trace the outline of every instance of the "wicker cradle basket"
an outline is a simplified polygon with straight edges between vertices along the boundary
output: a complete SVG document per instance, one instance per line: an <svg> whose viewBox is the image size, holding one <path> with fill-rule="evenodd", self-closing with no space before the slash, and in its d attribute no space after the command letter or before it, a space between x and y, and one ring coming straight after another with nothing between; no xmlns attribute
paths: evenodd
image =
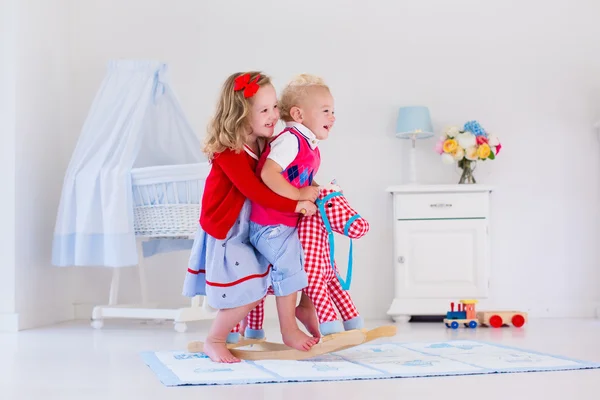
<svg viewBox="0 0 600 400"><path fill-rule="evenodd" d="M132 182L133 208L134 228L136 236L152 238L165 238L192 237L197 232L202 195L206 178L210 170L209 163L203 163L137 168L131 170Z"/></svg>

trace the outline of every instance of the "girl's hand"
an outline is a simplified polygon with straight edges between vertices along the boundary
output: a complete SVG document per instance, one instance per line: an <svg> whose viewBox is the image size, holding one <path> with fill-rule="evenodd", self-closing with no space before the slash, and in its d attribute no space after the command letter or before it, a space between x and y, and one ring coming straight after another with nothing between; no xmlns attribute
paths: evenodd
<svg viewBox="0 0 600 400"><path fill-rule="evenodd" d="M314 215L317 211L317 208L315 204L309 201L299 201L297 206L296 208L296 212L299 213L303 214L305 216L310 216Z"/></svg>

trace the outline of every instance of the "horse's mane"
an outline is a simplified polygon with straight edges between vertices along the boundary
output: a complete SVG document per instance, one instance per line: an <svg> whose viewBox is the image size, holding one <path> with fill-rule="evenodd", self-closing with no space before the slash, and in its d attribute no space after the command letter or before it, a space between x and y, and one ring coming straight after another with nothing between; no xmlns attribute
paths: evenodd
<svg viewBox="0 0 600 400"><path fill-rule="evenodd" d="M335 180L325 185L321 185L320 188L322 190L341 191L341 187L336 184Z"/></svg>

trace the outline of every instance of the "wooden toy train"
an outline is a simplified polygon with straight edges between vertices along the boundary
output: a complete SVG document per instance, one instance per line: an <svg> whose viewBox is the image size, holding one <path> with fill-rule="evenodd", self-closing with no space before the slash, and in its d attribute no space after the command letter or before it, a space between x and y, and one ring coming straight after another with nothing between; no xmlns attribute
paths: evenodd
<svg viewBox="0 0 600 400"><path fill-rule="evenodd" d="M457 329L462 324L468 328L475 328L479 325L486 326L490 326L496 328L502 327L504 325L511 325L518 328L522 327L527 322L527 313L518 311L485 311L475 312L475 305L478 300L460 300L456 311L454 311L454 303L450 303L451 311L447 312L444 322L448 328Z"/></svg>

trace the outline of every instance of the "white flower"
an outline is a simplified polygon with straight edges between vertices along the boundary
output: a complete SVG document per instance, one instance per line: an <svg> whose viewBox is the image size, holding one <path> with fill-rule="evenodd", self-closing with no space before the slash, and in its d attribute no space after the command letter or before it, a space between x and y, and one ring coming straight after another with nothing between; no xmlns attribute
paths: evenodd
<svg viewBox="0 0 600 400"><path fill-rule="evenodd" d="M445 131L446 136L453 138L457 136L460 132L459 128L455 126L450 126L452 127L448 127Z"/></svg>
<svg viewBox="0 0 600 400"><path fill-rule="evenodd" d="M465 153L461 147L458 147L453 157L455 161L459 161L464 158Z"/></svg>
<svg viewBox="0 0 600 400"><path fill-rule="evenodd" d="M491 146L496 146L500 143L498 137L494 135L489 135L488 138L488 144Z"/></svg>
<svg viewBox="0 0 600 400"><path fill-rule="evenodd" d="M447 153L443 153L441 157L442 157L442 162L445 164L450 164L454 163L454 159L452 155L453 154Z"/></svg>
<svg viewBox="0 0 600 400"><path fill-rule="evenodd" d="M478 157L477 152L477 147L473 146L466 148L465 155L465 157L469 160L477 160Z"/></svg>
<svg viewBox="0 0 600 400"><path fill-rule="evenodd" d="M465 133L458 134L457 139L459 146L465 149L470 148L468 147L476 146L476 137L470 132L465 132Z"/></svg>

